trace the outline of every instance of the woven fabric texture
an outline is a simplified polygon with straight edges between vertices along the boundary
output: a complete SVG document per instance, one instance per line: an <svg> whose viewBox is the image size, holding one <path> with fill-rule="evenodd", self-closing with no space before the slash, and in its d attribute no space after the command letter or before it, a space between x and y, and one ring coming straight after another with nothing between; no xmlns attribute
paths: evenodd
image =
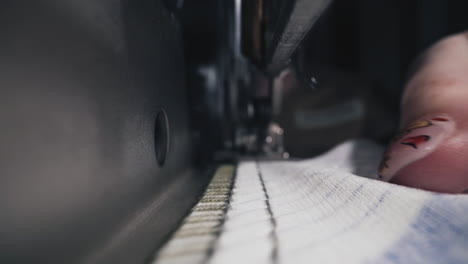
<svg viewBox="0 0 468 264"><path fill-rule="evenodd" d="M384 263L468 263L468 195L449 195L428 192L382 182L375 180L377 165L382 152L381 147L363 139L347 142L316 158L299 161L245 161L240 163L235 176L230 198L225 204L227 209L221 216L224 220L217 223L217 231L210 234L210 247L198 252L198 259L187 249L203 241L202 237L178 240L179 254L164 258L156 258L156 263L342 263L351 264ZM170 250L170 242L160 252Z"/></svg>

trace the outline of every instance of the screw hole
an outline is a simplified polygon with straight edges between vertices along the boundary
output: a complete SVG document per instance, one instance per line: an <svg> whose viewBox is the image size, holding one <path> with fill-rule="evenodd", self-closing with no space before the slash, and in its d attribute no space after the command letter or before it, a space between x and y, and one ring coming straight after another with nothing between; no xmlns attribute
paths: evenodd
<svg viewBox="0 0 468 264"><path fill-rule="evenodd" d="M155 129L155 148L156 158L159 166L163 166L165 162L169 148L169 125L167 115L165 111L162 108L157 114L156 118Z"/></svg>

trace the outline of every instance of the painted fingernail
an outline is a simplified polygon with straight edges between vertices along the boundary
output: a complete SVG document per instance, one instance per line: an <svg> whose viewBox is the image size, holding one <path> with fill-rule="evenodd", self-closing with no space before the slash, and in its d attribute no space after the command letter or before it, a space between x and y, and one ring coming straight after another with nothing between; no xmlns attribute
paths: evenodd
<svg viewBox="0 0 468 264"><path fill-rule="evenodd" d="M390 181L396 174L399 171L410 164L425 157L435 150L444 140L450 136L455 129L455 122L449 116L440 114L442 115L435 115L427 116L410 123L406 128L399 132L390 143L390 145L384 153L383 158L379 166L379 179L386 181Z"/></svg>

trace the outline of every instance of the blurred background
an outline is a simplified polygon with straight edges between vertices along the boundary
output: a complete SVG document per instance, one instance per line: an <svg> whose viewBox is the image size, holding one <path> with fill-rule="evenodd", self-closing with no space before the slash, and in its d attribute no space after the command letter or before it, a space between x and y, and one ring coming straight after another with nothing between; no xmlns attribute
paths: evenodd
<svg viewBox="0 0 468 264"><path fill-rule="evenodd" d="M412 1L398 0L394 1L376 0L334 0L320 17L298 49L289 68L279 75L273 85L272 122L284 129L284 148L294 156L305 157L316 155L345 140L358 137L370 138L385 145L398 127L400 97L412 62L429 46L445 36L468 29L468 18L465 13L468 6L468 2L461 0L418 0ZM217 1L167 1L169 6L176 7L179 3L184 40L184 46L187 63L188 85L192 100L192 120L197 119L199 134L207 137L203 146L214 150L229 147L234 144L222 142L224 137L219 131L234 131L230 124L222 124L225 116L222 110L222 94L218 94L218 100L213 94L222 92L223 83L214 84L209 96L199 88L208 82L206 76L199 72L212 68L216 80L223 80L232 70L219 71L223 55L226 51L214 32L221 36L226 29L226 23L216 22L215 16L230 6ZM252 28L251 20L246 21L251 21L242 27L248 31ZM249 86L260 90L258 83ZM220 129L211 129L217 124ZM275 21L276 17L270 17L271 21ZM311 85L310 80L317 83ZM270 2L264 1L265 6Z"/></svg>
<svg viewBox="0 0 468 264"><path fill-rule="evenodd" d="M411 1L397 0L393 1L377 0L335 0L316 26L312 30L305 48L308 52L308 60L313 62L317 65L324 65L332 68L364 75L370 81L385 105L394 112L398 111L400 96L408 73L408 69L417 56L436 41L447 35L463 31L468 29L468 17L466 13L468 2L461 0L419 0Z"/></svg>
<svg viewBox="0 0 468 264"><path fill-rule="evenodd" d="M378 116L374 120L386 120L380 124L372 122L368 124L375 133L373 137L386 141L390 135L387 128L377 132L377 126L386 126L396 128L398 120L400 98L412 63L424 50L445 36L463 31L468 29L468 17L466 13L468 2L461 0L418 0L412 1L398 0L394 1L376 0L335 0L310 33L302 50L305 60L311 64L314 72L326 68L359 76L368 86L367 94L372 94L372 100L375 104L371 108L377 110ZM368 131L363 134L373 133Z"/></svg>

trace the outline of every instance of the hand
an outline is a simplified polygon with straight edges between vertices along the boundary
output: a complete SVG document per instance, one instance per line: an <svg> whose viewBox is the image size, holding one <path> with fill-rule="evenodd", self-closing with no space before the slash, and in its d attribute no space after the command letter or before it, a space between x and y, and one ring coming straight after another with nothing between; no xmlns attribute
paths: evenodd
<svg viewBox="0 0 468 264"><path fill-rule="evenodd" d="M414 73L406 85L401 104L401 130L392 141L384 155L380 168L380 179L394 183L434 191L452 193L459 193L468 191L468 33L461 33L444 39L436 44L423 54L419 60Z"/></svg>

